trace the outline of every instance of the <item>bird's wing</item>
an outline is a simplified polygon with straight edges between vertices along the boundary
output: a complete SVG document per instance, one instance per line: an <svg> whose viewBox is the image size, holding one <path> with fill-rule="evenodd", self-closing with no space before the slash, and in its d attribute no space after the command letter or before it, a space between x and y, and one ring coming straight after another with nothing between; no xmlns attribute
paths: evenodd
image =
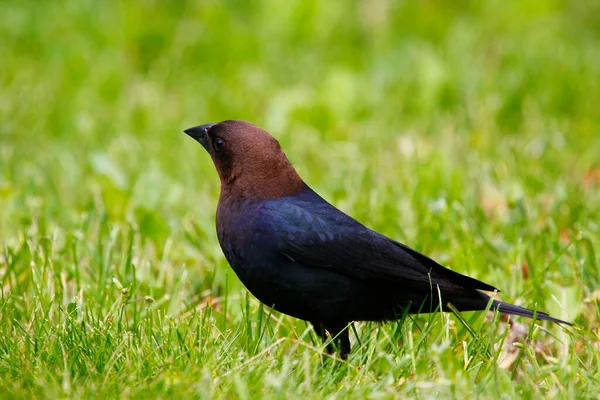
<svg viewBox="0 0 600 400"><path fill-rule="evenodd" d="M274 201L266 203L260 212L256 228L265 231L277 244L278 251L290 260L312 267L331 270L352 278L368 282L381 282L428 287L439 286L442 291L448 293L460 293L466 290L478 289L488 291L498 290L492 286L448 269L426 256L409 247L369 229L320 198L315 202Z"/></svg>

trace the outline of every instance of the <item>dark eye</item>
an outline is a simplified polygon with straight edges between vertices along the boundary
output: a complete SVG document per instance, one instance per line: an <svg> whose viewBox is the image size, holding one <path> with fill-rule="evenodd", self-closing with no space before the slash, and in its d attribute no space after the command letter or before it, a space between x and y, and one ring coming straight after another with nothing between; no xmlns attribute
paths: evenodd
<svg viewBox="0 0 600 400"><path fill-rule="evenodd" d="M225 145L225 143L223 139L218 137L213 140L213 146L215 150L215 151L219 151L223 149Z"/></svg>

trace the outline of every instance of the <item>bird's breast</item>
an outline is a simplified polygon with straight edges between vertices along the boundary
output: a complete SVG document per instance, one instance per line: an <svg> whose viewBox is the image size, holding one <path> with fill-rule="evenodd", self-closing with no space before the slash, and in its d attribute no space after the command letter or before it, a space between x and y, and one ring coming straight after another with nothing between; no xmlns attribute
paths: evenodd
<svg viewBox="0 0 600 400"><path fill-rule="evenodd" d="M220 201L217 211L217 234L223 253L231 266L241 279L244 272L250 267L249 260L253 250L252 245L255 233L253 227L260 205L254 202L229 200L225 199Z"/></svg>

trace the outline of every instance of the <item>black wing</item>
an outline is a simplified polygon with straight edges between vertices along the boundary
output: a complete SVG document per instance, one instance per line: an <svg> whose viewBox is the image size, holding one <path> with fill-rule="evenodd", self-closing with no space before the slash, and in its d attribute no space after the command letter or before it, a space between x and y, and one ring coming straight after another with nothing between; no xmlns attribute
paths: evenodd
<svg viewBox="0 0 600 400"><path fill-rule="evenodd" d="M280 252L294 262L299 262L311 267L328 269L361 281L377 283L398 283L400 287L410 286L428 288L438 286L443 293L461 293L475 289L493 291L497 289L490 285L447 269L428 257L402 244L371 230L337 209L316 195L308 201L286 198L266 203L260 213L256 225L262 230L267 230L269 235L276 240Z"/></svg>

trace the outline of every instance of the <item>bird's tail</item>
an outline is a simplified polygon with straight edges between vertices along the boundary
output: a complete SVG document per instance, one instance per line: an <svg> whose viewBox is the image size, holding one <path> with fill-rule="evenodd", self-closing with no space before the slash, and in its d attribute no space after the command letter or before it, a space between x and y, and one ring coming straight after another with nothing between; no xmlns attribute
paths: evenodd
<svg viewBox="0 0 600 400"><path fill-rule="evenodd" d="M534 312L533 310L528 309L497 300L492 300L491 311L496 310L499 312L518 316L522 316L530 318L534 318L534 313L536 319L550 321L561 324L572 326L572 323L555 318L543 312L539 311ZM473 311L486 309L491 297L485 293L475 289L471 296L460 296L448 299L445 300L452 304L460 311Z"/></svg>
<svg viewBox="0 0 600 400"><path fill-rule="evenodd" d="M491 308L492 310L496 309L500 312L512 315L523 316L531 318L535 318L534 317L534 311L518 306L497 300L493 300ZM572 323L555 318L543 312L537 311L535 313L535 317L539 320L546 320L554 322L571 326L573 325Z"/></svg>

